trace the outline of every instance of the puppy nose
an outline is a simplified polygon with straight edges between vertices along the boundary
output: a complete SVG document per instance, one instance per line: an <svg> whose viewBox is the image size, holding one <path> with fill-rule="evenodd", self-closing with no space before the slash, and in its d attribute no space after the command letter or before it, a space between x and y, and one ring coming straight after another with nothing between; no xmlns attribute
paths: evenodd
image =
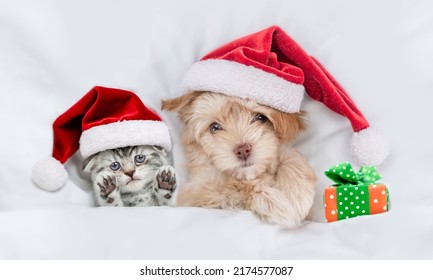
<svg viewBox="0 0 433 280"><path fill-rule="evenodd" d="M236 156L240 159L242 160L246 160L251 154L252 148L250 144L245 143L245 144L238 145L233 151Z"/></svg>
<svg viewBox="0 0 433 280"><path fill-rule="evenodd" d="M124 172L124 174L132 178L133 178L133 175L135 171L133 170L131 171Z"/></svg>

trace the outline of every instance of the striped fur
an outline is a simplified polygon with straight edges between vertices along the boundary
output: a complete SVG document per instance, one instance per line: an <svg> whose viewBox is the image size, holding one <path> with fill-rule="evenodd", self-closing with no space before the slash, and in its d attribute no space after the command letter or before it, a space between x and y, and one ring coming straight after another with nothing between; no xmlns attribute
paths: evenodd
<svg viewBox="0 0 433 280"><path fill-rule="evenodd" d="M144 145L142 146L134 146L103 151L92 156L85 160L83 166L84 171L91 173L92 183L93 189L95 193L96 203L100 206L149 206L172 205L174 204L176 185L175 172L173 168L170 164L170 160L166 151L158 146Z"/></svg>

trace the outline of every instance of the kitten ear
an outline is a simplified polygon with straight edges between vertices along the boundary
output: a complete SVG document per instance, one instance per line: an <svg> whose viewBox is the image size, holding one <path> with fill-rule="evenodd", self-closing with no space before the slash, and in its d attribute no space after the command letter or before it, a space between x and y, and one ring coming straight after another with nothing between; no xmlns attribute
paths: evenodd
<svg viewBox="0 0 433 280"><path fill-rule="evenodd" d="M152 145L152 148L159 152L161 152L165 153L166 151L163 147L156 145Z"/></svg>
<svg viewBox="0 0 433 280"><path fill-rule="evenodd" d="M82 170L86 172L90 172L94 169L96 160L96 154L94 155L92 155L84 160L82 166Z"/></svg>
<svg viewBox="0 0 433 280"><path fill-rule="evenodd" d="M161 109L167 111L174 111L178 112L184 109L184 107L188 106L200 93L199 92L191 91L179 97L170 99L163 99Z"/></svg>
<svg viewBox="0 0 433 280"><path fill-rule="evenodd" d="M268 116L274 128L276 134L279 140L283 142L289 142L295 139L295 137L303 130L307 128L304 121L306 114L304 111L297 113L286 113L272 109L272 113Z"/></svg>

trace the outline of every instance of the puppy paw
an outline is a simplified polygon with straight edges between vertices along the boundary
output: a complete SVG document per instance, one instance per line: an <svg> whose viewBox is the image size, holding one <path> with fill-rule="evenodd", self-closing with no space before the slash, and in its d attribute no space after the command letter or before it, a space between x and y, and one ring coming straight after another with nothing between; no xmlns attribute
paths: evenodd
<svg viewBox="0 0 433 280"><path fill-rule="evenodd" d="M159 200L161 203L161 205L167 205L172 200L173 194L177 187L176 180L176 176L174 168L171 166L167 165L163 166L159 169L155 178L155 191Z"/></svg>
<svg viewBox="0 0 433 280"><path fill-rule="evenodd" d="M270 187L262 188L252 194L251 203L249 206L251 210L264 220L268 222L280 225L286 228L293 228L298 227L301 223L302 219L300 215L296 209L292 205L290 201L280 191Z"/></svg>

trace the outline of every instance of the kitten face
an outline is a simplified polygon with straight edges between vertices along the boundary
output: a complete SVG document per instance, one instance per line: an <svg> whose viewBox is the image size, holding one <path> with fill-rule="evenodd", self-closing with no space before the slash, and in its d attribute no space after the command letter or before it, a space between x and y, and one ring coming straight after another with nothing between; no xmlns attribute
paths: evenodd
<svg viewBox="0 0 433 280"><path fill-rule="evenodd" d="M143 145L141 146L135 146L103 151L88 158L84 163L84 171L91 172L92 176L92 180L99 172L106 171L111 173L115 176L120 187L120 192L132 192L147 185L151 185L154 179L154 176L160 166L169 164L167 158L167 154L165 150L158 146Z"/></svg>

